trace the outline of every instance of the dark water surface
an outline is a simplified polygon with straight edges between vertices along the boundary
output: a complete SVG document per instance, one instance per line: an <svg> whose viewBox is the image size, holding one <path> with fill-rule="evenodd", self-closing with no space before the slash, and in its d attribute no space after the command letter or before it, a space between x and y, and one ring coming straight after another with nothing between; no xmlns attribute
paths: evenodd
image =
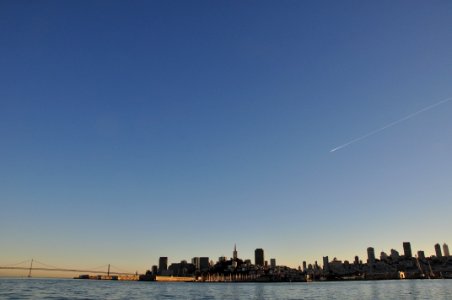
<svg viewBox="0 0 452 300"><path fill-rule="evenodd" d="M102 281L90 280L42 279L19 279L0 278L0 299L452 299L452 280L413 280L379 281L329 282L299 283L173 283L139 282Z"/></svg>

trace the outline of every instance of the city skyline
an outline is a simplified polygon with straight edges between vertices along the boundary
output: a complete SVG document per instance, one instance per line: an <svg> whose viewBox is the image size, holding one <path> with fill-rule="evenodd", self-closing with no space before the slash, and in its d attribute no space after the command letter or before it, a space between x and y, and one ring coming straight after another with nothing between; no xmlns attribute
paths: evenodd
<svg viewBox="0 0 452 300"><path fill-rule="evenodd" d="M395 251L398 255L410 258L418 258L420 253L422 252L423 258L434 257L449 257L450 255L448 244L445 242L434 244L431 248L433 249L431 255L424 255L430 253L427 249L413 249L411 242L402 242L401 251L397 251L397 247L391 247L391 249L382 249L377 256L375 251L376 247L370 246L366 249L367 256L360 257L359 255L355 255L353 258L338 257L335 255L330 257L328 254L322 256L323 259L328 257L341 260L348 261L356 260L356 258L362 258L359 260L366 262L370 261L374 263L375 261L380 260L382 255L386 255L390 256L391 252ZM214 257L204 256L205 257L199 256L192 257L192 261L196 258L208 258L210 262L217 262L223 259L228 260L235 260L240 259L245 260L254 261L254 265L261 266L271 265L270 261L278 259L273 257L271 258L265 259L265 249L261 248L256 248L254 251L254 257L248 256L239 256L236 243L234 246L231 256L224 255L218 256L218 260L215 260ZM167 270L169 263L175 263L180 262L170 260L168 256L159 257L158 268L160 270L162 269L160 261L164 258L165 262L163 270ZM308 262L302 259L297 267L302 267L304 262L311 263L320 262L320 259L314 261ZM180 260L189 262L188 258Z"/></svg>
<svg viewBox="0 0 452 300"><path fill-rule="evenodd" d="M421 266L415 266L413 259L417 260L418 265L421 261L424 265L424 271L427 271L427 259L437 265L439 258L444 263L443 267L447 274L451 272L449 247L445 242L433 245L434 251L433 255L425 255L426 251L421 249L414 251L410 242L402 242L402 251L397 251L396 247L386 251L382 250L378 256L374 247L367 247L367 256L363 257L356 255L351 260L335 256L322 256L322 261L308 261L304 260L297 266L288 266L276 263L276 258L265 259L265 250L261 248L254 249L254 259L239 256L236 243L230 256L219 256L217 260L212 257L200 256L192 257L191 260L185 258L179 261L172 260L167 256L158 257L158 263L144 268L147 270L134 271L121 269L116 266L112 266L112 272L120 272L134 275L149 273L155 276L195 276L195 272L210 272L215 265L229 262L228 271L241 270L245 264L249 270L266 270L279 268L297 270L303 272L304 276L314 275L316 271L331 272L341 272L341 268L352 265L359 266L359 272L366 272L363 266L372 266L381 272L388 262L392 264L400 261L402 269L409 267L412 271L421 270ZM0 276L24 276L24 272L28 273L28 277L49 277L49 271L55 277L74 277L79 272L89 273L96 278L95 272L106 272L102 268L108 267L108 273L110 273L110 264L94 268L96 271L89 267L84 269L94 271L76 271L77 267L72 265L72 269L57 271L65 267L51 265L33 259L6 265L0 265ZM190 273L183 274L175 273L183 270ZM46 271L38 268L51 268ZM73 275L67 275L69 270ZM407 266L407 259L411 261ZM21 267L16 269L7 267ZM38 269L32 271L32 267ZM80 275L84 277L89 275Z"/></svg>
<svg viewBox="0 0 452 300"><path fill-rule="evenodd" d="M231 244L236 243L241 253L248 253L254 262L254 250L259 247L279 264L296 267L304 261L322 261L322 256L335 256L352 260L354 256L365 257L368 247L374 247L377 258L382 249L387 251L402 241L412 241L413 255L421 248L428 257L434 244L450 241L452 198L452 139L452 108L450 79L452 75L452 2L443 1L380 1L376 3L355 1L261 1L257 3L234 1L153 1L111 2L47 1L31 2L6 0L0 2L0 83L0 237L3 243L0 264L34 258L57 265L96 266L113 262L124 269L139 270L155 257L166 256L177 261L193 257L230 255ZM336 151L329 151L371 132L372 136ZM387 130L374 130L399 122Z"/></svg>

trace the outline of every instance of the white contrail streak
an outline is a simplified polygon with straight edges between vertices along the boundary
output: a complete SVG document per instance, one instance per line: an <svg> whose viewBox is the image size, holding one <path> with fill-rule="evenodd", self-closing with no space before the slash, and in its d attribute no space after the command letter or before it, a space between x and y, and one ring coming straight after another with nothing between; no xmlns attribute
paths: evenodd
<svg viewBox="0 0 452 300"><path fill-rule="evenodd" d="M329 153L334 152L350 145L351 144L371 136L384 130L398 124L416 116L435 107L445 103L451 100L452 100L452 96L451 98L447 98L436 103L428 106L418 111L408 115L398 120L388 124L382 127L372 131L364 135L354 139L346 143L332 149Z"/></svg>

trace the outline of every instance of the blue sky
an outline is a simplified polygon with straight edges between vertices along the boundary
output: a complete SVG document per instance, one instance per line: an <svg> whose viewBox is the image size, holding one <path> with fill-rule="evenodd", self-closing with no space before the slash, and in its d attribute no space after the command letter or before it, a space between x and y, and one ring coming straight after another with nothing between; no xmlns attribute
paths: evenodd
<svg viewBox="0 0 452 300"><path fill-rule="evenodd" d="M402 241L411 241L414 251L421 249L432 255L435 242L450 242L452 182L452 102L448 102L331 154L331 149L435 103L452 96L452 3L448 1L221 1L1 1L0 8L0 212L1 262L14 262L33 257L57 265L99 265L109 262L131 270L144 270L166 255L171 263L197 256L230 256L235 242L242 258L252 258L255 248L264 248L266 258L276 257L278 263L297 266L303 261L321 260L322 255L351 260L356 253L364 258L367 246L375 246L377 253L395 248L402 252Z"/></svg>

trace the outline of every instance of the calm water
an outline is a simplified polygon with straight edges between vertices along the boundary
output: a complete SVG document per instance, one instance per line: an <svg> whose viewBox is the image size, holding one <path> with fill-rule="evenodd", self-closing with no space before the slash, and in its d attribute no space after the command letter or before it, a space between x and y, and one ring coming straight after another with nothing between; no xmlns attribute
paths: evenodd
<svg viewBox="0 0 452 300"><path fill-rule="evenodd" d="M0 279L0 299L452 299L452 280L426 280L347 282L290 283L166 283L144 282L125 282L82 280L48 279L5 279Z"/></svg>

